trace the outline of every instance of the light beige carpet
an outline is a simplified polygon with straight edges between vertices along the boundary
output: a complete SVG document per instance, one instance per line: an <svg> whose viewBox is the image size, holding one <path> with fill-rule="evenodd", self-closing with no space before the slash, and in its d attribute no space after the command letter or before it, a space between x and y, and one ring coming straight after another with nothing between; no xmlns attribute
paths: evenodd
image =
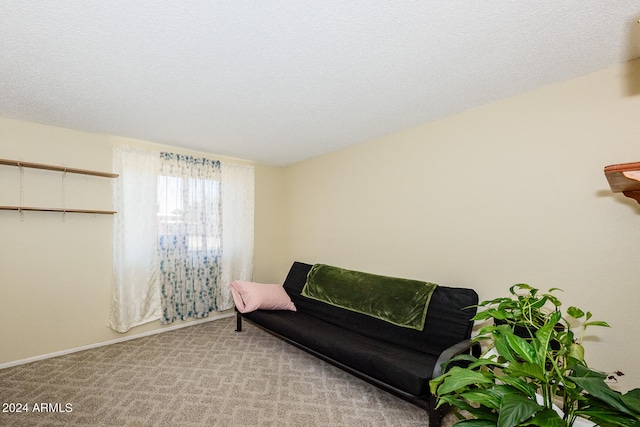
<svg viewBox="0 0 640 427"><path fill-rule="evenodd" d="M225 426L351 426L427 426L426 411L375 387L272 336L245 321L243 333L234 332L235 318L226 318L130 341L0 370L0 426ZM12 404L28 404L28 412L3 412L17 409ZM452 425L452 417L448 416L444 425Z"/></svg>

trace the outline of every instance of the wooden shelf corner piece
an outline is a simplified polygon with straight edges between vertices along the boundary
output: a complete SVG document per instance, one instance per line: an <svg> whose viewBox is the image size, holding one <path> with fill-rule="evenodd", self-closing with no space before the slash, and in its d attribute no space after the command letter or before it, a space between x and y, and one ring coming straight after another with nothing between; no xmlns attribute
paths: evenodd
<svg viewBox="0 0 640 427"><path fill-rule="evenodd" d="M635 162L633 163L617 164L604 167L604 170L605 175L613 192L622 192L625 196L633 199L640 203L640 162Z"/></svg>

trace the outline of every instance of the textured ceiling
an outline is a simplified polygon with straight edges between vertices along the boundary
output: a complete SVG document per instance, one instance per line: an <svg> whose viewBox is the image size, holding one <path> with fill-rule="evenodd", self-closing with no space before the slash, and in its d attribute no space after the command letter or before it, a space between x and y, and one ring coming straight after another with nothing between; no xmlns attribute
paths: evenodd
<svg viewBox="0 0 640 427"><path fill-rule="evenodd" d="M0 0L0 116L88 131L123 136L210 152L275 165L285 165L553 83L581 76L640 56L640 2L628 0L457 1L453 0L422 1L200 0L111 1L49 0L45 1Z"/></svg>

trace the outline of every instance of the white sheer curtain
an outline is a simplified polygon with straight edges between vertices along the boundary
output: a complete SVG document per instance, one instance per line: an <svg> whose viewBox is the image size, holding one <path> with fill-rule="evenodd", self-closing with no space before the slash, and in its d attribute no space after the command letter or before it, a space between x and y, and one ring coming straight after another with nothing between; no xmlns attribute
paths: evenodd
<svg viewBox="0 0 640 427"><path fill-rule="evenodd" d="M108 326L119 332L125 332L135 326L159 319L160 313L159 282L157 247L157 184L160 162L158 153L139 150L123 146L113 146L113 159L114 171L120 175L114 182L113 197L117 213L114 217L114 236L112 302Z"/></svg>
<svg viewBox="0 0 640 427"><path fill-rule="evenodd" d="M254 167L250 166L221 162L222 228L222 281L224 285L221 289L222 293L221 297L224 302L225 306L233 307L233 301L229 285L234 280L251 280L253 275L254 229Z"/></svg>
<svg viewBox="0 0 640 427"><path fill-rule="evenodd" d="M120 175L114 187L114 204L118 212L114 224L114 253L113 294L109 325L114 331L125 332L135 326L158 319L165 323L189 317L204 317L211 311L221 311L234 307L229 285L232 280L252 280L254 237L254 167L168 153L150 152L119 146L113 150L114 170Z"/></svg>

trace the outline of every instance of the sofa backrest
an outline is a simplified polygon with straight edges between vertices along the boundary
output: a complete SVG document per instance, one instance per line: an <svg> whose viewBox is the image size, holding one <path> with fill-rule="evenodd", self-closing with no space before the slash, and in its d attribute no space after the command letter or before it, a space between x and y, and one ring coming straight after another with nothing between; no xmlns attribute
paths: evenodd
<svg viewBox="0 0 640 427"><path fill-rule="evenodd" d="M301 293L312 265L299 262L294 262L284 283L284 287L299 311L304 312L334 324L369 337L382 340L436 356L445 349L458 342L470 337L473 325L471 318L476 314L476 308L471 306L478 304L478 294L472 289L438 286L432 296L427 313L424 329L421 331L397 326L376 318L330 305L322 302L304 297Z"/></svg>

